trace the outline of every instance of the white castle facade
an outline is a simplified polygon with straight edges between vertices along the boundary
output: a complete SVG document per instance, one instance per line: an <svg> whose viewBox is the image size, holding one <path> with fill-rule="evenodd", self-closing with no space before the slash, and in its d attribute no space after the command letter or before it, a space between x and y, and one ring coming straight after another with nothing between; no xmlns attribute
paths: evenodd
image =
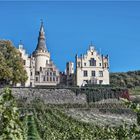
<svg viewBox="0 0 140 140"><path fill-rule="evenodd" d="M76 55L76 85L81 86L83 86L87 84L97 84L108 85L109 83L109 59L108 55L106 56L102 56L104 55L98 54L98 53L95 49L93 45L91 44L89 48L89 50L87 50L87 53L78 57L78 55Z"/></svg>
<svg viewBox="0 0 140 140"><path fill-rule="evenodd" d="M104 56L98 53L95 49L93 45L90 45L89 49L86 54L80 56L79 58L77 54L75 58L76 67L74 69L74 63L72 62L67 62L66 67L66 72L62 74L51 60L50 53L47 48L46 43L45 34L43 24L43 22L41 22L41 26L40 28L37 46L34 52L29 57L26 53L23 45L20 43L18 48L22 57L24 61L24 66L27 72L28 79L24 85L18 84L16 85L19 86L31 87L40 86L55 86L59 84L63 84L69 86L75 86L73 85L79 86L83 86L87 84L105 84L103 85L109 84L109 60L108 55Z"/></svg>
<svg viewBox="0 0 140 140"><path fill-rule="evenodd" d="M50 58L50 54L48 50L47 49L46 45L45 34L43 24L43 22L42 21L39 33L38 42L37 46L35 50L30 57L26 54L25 49L24 49L22 44L19 45L19 50L24 61L24 65L27 72L28 78L24 86L30 87L29 86L33 87L36 86L42 86L40 85L47 86L47 85L56 86L58 83L59 85L60 79L59 71L58 69L51 60ZM20 86L19 84L18 86Z"/></svg>

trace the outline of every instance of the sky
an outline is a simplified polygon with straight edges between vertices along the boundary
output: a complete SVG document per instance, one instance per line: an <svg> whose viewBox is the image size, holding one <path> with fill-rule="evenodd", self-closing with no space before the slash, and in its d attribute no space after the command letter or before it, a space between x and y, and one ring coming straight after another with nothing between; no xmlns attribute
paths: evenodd
<svg viewBox="0 0 140 140"><path fill-rule="evenodd" d="M87 49L88 49L91 42L93 43L97 51L98 51L105 55L109 54L110 62L110 72L122 72L134 70L140 70L140 1L96 1L92 0L88 1L79 0L75 1L60 1L56 0L56 1L17 1L0 1L0 39L4 39L11 40L17 48L19 43L21 39L28 54L31 54L36 48L40 25L40 19L43 19L46 37L46 41L47 47L51 54L51 58L56 65L60 69L58 70L64 71L65 67L67 61L71 61L75 62L75 55L78 54L78 55L86 53Z"/></svg>

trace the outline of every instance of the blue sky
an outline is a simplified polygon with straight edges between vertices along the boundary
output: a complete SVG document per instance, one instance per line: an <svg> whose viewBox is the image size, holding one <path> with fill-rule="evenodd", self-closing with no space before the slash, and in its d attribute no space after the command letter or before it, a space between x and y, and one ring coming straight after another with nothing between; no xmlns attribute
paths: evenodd
<svg viewBox="0 0 140 140"><path fill-rule="evenodd" d="M0 39L7 39L11 40L17 46L21 39L28 53L32 53L36 47L39 28L40 26L40 19L43 19L45 28L46 36L46 40L48 49L51 53L51 57L54 62L61 71L65 70L65 63L68 61L75 61L75 54L85 53L88 48L91 41L92 41L98 51L101 49L101 51L104 55L109 54L110 58L110 72L117 72L133 70L140 70L140 2L120 1L87 1L89 2L83 1L65 1L67 2L62 1L32 2L34 1L26 2L9 2L4 2L0 1Z"/></svg>

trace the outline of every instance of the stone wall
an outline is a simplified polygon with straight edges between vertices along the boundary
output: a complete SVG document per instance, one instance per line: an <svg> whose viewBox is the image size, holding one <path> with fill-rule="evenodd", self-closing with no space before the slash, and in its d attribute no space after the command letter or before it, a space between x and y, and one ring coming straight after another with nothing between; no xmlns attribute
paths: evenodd
<svg viewBox="0 0 140 140"><path fill-rule="evenodd" d="M38 98L43 99L45 103L54 104L85 104L86 102L86 96L85 94L81 94L75 95L77 94L72 91L73 90L65 89L48 89L38 88L40 89L34 88L12 88L12 92L14 96L18 99L24 99L30 101ZM1 88L0 91L2 90Z"/></svg>

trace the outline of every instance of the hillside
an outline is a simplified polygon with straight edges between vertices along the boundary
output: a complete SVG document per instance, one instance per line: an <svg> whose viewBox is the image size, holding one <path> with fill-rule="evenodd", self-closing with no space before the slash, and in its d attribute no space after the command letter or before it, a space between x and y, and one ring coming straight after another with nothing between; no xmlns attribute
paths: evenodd
<svg viewBox="0 0 140 140"><path fill-rule="evenodd" d="M110 81L111 85L116 86L122 87L133 88L139 86L140 86L140 70L136 71L123 72L115 73L110 73Z"/></svg>

